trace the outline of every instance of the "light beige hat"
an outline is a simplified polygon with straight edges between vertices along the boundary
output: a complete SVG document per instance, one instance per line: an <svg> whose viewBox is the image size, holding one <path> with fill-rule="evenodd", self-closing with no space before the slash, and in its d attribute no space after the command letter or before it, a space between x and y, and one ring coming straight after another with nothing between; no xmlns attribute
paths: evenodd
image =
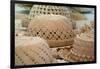
<svg viewBox="0 0 100 69"><path fill-rule="evenodd" d="M48 64L55 63L56 62L54 58L53 59L51 51L48 45L45 40L39 37L31 37L23 36L19 36L17 37L16 35L15 46L15 65L26 65L41 64Z"/></svg>

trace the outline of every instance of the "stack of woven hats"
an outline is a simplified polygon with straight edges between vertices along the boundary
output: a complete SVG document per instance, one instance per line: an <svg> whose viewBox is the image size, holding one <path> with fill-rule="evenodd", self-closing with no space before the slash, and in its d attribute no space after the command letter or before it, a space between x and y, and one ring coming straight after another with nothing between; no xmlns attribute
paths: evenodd
<svg viewBox="0 0 100 69"><path fill-rule="evenodd" d="M32 9L31 9L29 17L30 21L27 25L27 30L28 36L22 37L24 36L18 37L16 35L16 39L15 60L16 65L27 65L36 64L40 64L57 63L52 55L50 48L58 48L56 49L58 53L55 53L65 60L68 60L69 62L73 61L77 62L82 61L93 61L94 59L94 43L93 38L95 37L91 37L94 35L89 35L92 33L85 33L77 35L75 39L73 38L75 37L74 32L72 25L72 22L70 18L70 14L67 8L60 6L42 5L33 5Z"/></svg>

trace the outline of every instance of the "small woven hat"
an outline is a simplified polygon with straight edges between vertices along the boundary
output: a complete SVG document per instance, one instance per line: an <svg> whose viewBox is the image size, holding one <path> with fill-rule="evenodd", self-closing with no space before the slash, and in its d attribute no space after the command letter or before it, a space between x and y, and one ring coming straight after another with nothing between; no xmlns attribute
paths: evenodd
<svg viewBox="0 0 100 69"><path fill-rule="evenodd" d="M46 39L50 47L58 47L72 45L74 41L74 33L71 25L69 24L71 23L66 17L59 15L42 15L34 17L33 21L32 19L28 27L28 33L32 36L38 36L42 38Z"/></svg>
<svg viewBox="0 0 100 69"><path fill-rule="evenodd" d="M41 64L46 64L55 63L56 62L54 58L52 56L50 49L48 45L44 39L38 37L34 37L20 36L16 36L15 45L15 65L26 65Z"/></svg>
<svg viewBox="0 0 100 69"><path fill-rule="evenodd" d="M70 51L70 52L63 56L64 59L69 61L72 62L77 62L90 61L94 61L94 43L93 32L92 35L89 31L89 33L83 33L79 35L78 34L76 38L75 39L75 43L74 41L73 47Z"/></svg>

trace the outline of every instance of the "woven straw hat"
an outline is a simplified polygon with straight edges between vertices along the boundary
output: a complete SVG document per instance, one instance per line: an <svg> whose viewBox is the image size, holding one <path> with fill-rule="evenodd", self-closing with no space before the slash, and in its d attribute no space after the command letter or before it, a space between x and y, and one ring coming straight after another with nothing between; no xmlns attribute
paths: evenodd
<svg viewBox="0 0 100 69"><path fill-rule="evenodd" d="M70 26L70 22L66 17L59 15L42 15L38 16L34 17L34 18L30 23L28 27L28 33L32 36L38 36L43 38L46 39L50 47L58 47L72 45L74 40L74 34L71 24Z"/></svg>

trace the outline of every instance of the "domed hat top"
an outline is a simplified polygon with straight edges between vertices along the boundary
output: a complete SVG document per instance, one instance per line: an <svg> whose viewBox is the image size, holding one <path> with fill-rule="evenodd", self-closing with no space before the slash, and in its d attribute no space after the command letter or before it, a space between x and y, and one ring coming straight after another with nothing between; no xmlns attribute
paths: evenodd
<svg viewBox="0 0 100 69"><path fill-rule="evenodd" d="M63 46L72 45L73 43L74 33L71 25L69 20L65 17L60 15L42 15L34 17L33 21L32 19L28 27L28 33L33 36L38 36L43 38L46 39L50 46L50 47L54 47L58 46L56 47Z"/></svg>

